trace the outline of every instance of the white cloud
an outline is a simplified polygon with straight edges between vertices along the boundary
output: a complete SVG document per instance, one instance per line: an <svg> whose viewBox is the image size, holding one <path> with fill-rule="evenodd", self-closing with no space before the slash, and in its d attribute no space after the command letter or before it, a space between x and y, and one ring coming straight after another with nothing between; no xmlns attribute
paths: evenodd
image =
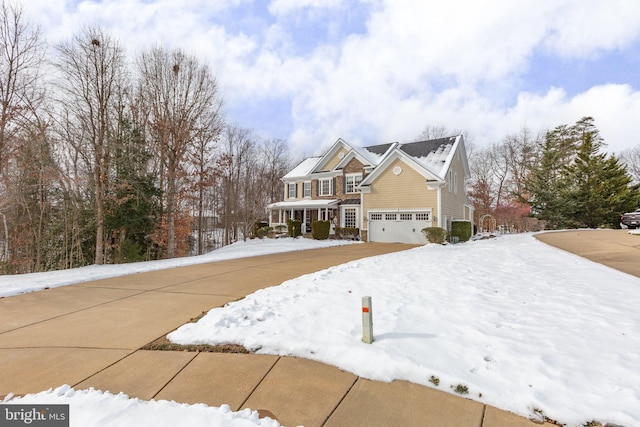
<svg viewBox="0 0 640 427"><path fill-rule="evenodd" d="M121 40L131 55L159 43L197 53L216 72L225 101L235 106L284 98L292 106L290 135L272 135L289 140L295 154L315 152L332 144L338 137L367 144L413 139L427 124L468 131L479 145L494 142L526 125L534 131L565 123L569 125L585 115L593 116L612 152L637 144L640 88L630 85L596 85L570 97L560 81L555 87L541 88L538 93L520 92L527 71L540 54L568 61L577 58L591 60L607 50L624 50L640 39L640 2L633 0L569 0L548 2L500 0L481 2L475 0L427 1L400 0L360 1L369 8L369 15L359 34L337 36L330 46L322 39L309 50L300 51L297 38L300 23L287 19L297 14L319 12L313 17L331 23L354 4L345 0L272 0L268 7L269 16L256 13L261 25L230 29L229 22L216 18L240 4L249 5L249 0L177 2L173 0L146 1L140 0L82 1L76 6L64 0L23 0L37 21L41 22L46 37L52 44L70 35L84 25L98 23ZM259 131L268 126L269 110L263 116L247 118L241 124Z"/></svg>
<svg viewBox="0 0 640 427"><path fill-rule="evenodd" d="M638 94L633 88L610 85L593 88L570 99L561 88L551 88L544 94L517 94L519 79L538 49L552 49L564 56L588 56L601 50L630 43L640 30L640 3L623 2L617 12L629 16L619 17L629 28L622 29L614 20L616 5L609 3L605 12L598 2L555 2L551 3L495 1L488 8L485 3L466 1L429 3L394 0L375 12L368 24L369 34L347 38L340 48L340 57L330 64L329 71L305 82L294 94L296 131L289 138L294 147L305 147L310 141L328 146L339 136L352 140L362 138L368 143L413 139L427 124L467 130L480 144L495 141L526 126L536 131L575 121L586 115L594 116L612 151L619 151L624 144L637 144L618 130L624 127L637 130ZM592 36L584 37L590 26L584 22L601 26ZM315 63L312 57L306 64Z"/></svg>
<svg viewBox="0 0 640 427"><path fill-rule="evenodd" d="M640 34L640 2L632 0L620 0L603 2L596 0L569 0L562 2L558 2L549 15L547 34L545 38L545 47L563 56L570 57L592 56L603 49L620 49L637 39Z"/></svg>
<svg viewBox="0 0 640 427"><path fill-rule="evenodd" d="M270 13L274 15L286 15L297 12L304 9L331 9L343 6L349 2L345 0L272 0L268 8Z"/></svg>

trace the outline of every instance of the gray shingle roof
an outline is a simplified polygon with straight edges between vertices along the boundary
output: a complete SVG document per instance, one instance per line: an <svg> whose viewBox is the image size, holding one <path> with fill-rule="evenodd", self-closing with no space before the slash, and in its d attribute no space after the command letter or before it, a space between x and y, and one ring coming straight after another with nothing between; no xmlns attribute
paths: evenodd
<svg viewBox="0 0 640 427"><path fill-rule="evenodd" d="M386 153L389 148L392 144L390 143L386 143L388 144L383 144L371 146L364 147L362 147L368 151L378 155L382 155Z"/></svg>
<svg viewBox="0 0 640 427"><path fill-rule="evenodd" d="M410 156L418 158L422 158L426 157L430 154L438 151L444 146L455 143L457 137L445 137L447 138L442 138L424 141L409 143L400 145L400 149Z"/></svg>

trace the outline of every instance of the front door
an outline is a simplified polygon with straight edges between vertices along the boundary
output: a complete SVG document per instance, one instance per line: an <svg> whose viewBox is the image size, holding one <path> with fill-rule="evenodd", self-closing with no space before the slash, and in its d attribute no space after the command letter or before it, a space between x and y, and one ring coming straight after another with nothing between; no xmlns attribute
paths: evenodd
<svg viewBox="0 0 640 427"><path fill-rule="evenodd" d="M341 227L346 228L359 228L359 207L347 206L348 207L343 206L341 210L342 210L341 221Z"/></svg>

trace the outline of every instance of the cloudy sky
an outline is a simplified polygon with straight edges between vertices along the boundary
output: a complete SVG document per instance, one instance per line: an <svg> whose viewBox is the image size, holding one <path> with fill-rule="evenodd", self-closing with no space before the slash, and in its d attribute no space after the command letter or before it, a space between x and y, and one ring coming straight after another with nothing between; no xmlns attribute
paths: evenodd
<svg viewBox="0 0 640 427"><path fill-rule="evenodd" d="M465 131L477 146L486 146L526 127L536 132L592 115L611 153L640 145L640 0L420 0L21 0L31 21L37 23L51 46L66 39L86 25L98 25L119 39L131 57L144 49L160 44L170 48L179 47L197 55L214 70L222 91L228 120L253 129L259 136L287 140L294 155L317 154L341 137L358 145L413 140L427 125Z"/></svg>

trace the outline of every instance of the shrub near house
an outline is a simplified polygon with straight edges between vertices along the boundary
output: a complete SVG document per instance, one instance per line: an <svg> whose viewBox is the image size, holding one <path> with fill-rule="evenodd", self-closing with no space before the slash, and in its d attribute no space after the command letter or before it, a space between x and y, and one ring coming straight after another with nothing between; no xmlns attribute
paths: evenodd
<svg viewBox="0 0 640 427"><path fill-rule="evenodd" d="M328 239L330 231L330 221L313 221L311 225L312 235L314 239L319 240L324 240Z"/></svg>

